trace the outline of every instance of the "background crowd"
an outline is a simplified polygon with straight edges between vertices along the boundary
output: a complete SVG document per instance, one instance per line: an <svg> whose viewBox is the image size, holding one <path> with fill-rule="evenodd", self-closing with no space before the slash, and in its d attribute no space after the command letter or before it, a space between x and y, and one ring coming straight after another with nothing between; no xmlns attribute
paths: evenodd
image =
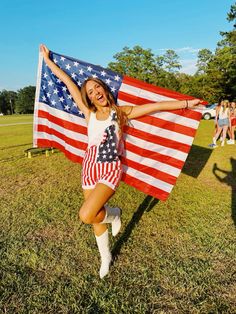
<svg viewBox="0 0 236 314"><path fill-rule="evenodd" d="M216 107L215 126L213 138L213 143L208 146L215 148L218 147L217 142L219 138L221 144L219 145L224 146L226 141L227 144L235 144L235 138L236 116L236 107L235 102L230 102L227 100L221 100Z"/></svg>

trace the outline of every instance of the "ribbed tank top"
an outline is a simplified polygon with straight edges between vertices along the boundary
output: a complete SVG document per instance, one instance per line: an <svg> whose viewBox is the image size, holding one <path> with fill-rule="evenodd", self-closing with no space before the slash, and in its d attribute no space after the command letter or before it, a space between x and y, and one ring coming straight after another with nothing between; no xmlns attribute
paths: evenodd
<svg viewBox="0 0 236 314"><path fill-rule="evenodd" d="M109 117L105 120L98 120L96 117L96 113L92 112L90 113L90 117L88 125L88 147L90 147L94 145L98 145L102 142L104 135L105 129L112 125L115 125L115 132L118 140L119 136L118 135L118 127L117 122L112 120L112 118L114 111L111 111Z"/></svg>

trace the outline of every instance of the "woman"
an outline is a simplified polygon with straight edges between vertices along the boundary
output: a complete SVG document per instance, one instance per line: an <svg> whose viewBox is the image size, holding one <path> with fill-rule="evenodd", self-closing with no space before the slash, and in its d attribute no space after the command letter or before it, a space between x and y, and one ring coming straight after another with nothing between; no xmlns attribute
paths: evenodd
<svg viewBox="0 0 236 314"><path fill-rule="evenodd" d="M227 144L234 144L235 142L235 135L236 119L236 106L235 102L231 102L230 107L230 122L231 128L229 130L230 139L227 142Z"/></svg>
<svg viewBox="0 0 236 314"><path fill-rule="evenodd" d="M230 120L229 101L227 100L225 100L221 102L221 104L220 108L218 111L216 117L217 120L218 118L218 130L214 136L213 139L213 143L214 147L218 147L216 143L218 138L222 131L222 139L221 146L224 146L226 137L227 131L230 126Z"/></svg>
<svg viewBox="0 0 236 314"><path fill-rule="evenodd" d="M100 277L102 278L108 274L110 264L112 259L109 246L107 223L111 223L112 231L113 236L117 235L121 226L120 216L121 212L119 208L111 208L105 204L111 198L119 184L122 173L122 168L119 156L122 151L122 129L128 119L134 119L153 112L161 110L171 110L185 108L192 108L200 103L199 99L179 101L170 101L148 104L137 106L124 106L120 107L116 106L114 99L106 84L97 79L90 78L85 81L80 91L71 78L52 61L49 56L49 49L42 44L40 48L43 55L45 62L52 71L67 87L79 109L83 112L88 128L88 147L83 161L82 170L82 186L85 200L79 211L79 217L84 223L93 225L96 240L101 258Z"/></svg>

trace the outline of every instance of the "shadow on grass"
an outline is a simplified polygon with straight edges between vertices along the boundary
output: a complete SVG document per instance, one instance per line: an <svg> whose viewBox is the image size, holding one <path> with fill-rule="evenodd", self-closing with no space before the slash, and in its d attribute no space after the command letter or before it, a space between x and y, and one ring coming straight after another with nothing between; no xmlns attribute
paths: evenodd
<svg viewBox="0 0 236 314"><path fill-rule="evenodd" d="M232 168L232 171L227 171L222 169L218 167L216 163L213 166L213 173L217 179L221 182L226 184L231 187L232 190L231 195L232 199L231 202L231 206L232 210L231 215L235 225L236 227L236 159L235 159L231 157L230 160ZM224 179L223 177L222 179L219 175L220 173L225 175Z"/></svg>
<svg viewBox="0 0 236 314"><path fill-rule="evenodd" d="M114 259L115 260L119 254L122 247L128 240L133 230L138 223L142 216L145 211L150 211L159 201L158 199L154 198L151 196L146 196L146 197L143 201L139 206L137 210L133 215L130 221L126 227L124 231L118 240L115 244L112 250L112 255Z"/></svg>
<svg viewBox="0 0 236 314"><path fill-rule="evenodd" d="M0 159L0 163L8 162L12 162L13 160L13 162L18 160L21 159L25 158L25 155L24 155L20 154L22 155L13 156L2 159Z"/></svg>
<svg viewBox="0 0 236 314"><path fill-rule="evenodd" d="M203 147L196 145L192 145L191 149L188 156L184 166L182 170L183 173L195 178L197 178L200 174L204 167L208 161L211 155L213 150L208 148Z"/></svg>
<svg viewBox="0 0 236 314"><path fill-rule="evenodd" d="M25 146L32 145L32 143L25 143L27 144L22 144L10 146L0 147L0 150L4 150L14 148Z"/></svg>

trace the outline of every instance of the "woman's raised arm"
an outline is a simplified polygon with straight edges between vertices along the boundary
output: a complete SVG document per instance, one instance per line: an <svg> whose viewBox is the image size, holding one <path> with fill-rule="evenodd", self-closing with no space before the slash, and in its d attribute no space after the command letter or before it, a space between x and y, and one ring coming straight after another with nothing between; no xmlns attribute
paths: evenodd
<svg viewBox="0 0 236 314"><path fill-rule="evenodd" d="M48 48L44 45L40 45L40 51L42 52L44 60L48 66L52 71L67 87L70 93L78 107L83 113L85 116L86 121L88 122L90 114L90 110L85 106L82 100L81 93L78 87L77 86L70 77L51 60L49 56L49 52Z"/></svg>
<svg viewBox="0 0 236 314"><path fill-rule="evenodd" d="M124 111L127 115L128 119L138 118L139 117L158 111L164 110L168 110L183 109L192 108L202 103L200 99L193 99L191 100L171 101L165 101L153 103L146 104L138 106L122 106L120 107L122 111Z"/></svg>

